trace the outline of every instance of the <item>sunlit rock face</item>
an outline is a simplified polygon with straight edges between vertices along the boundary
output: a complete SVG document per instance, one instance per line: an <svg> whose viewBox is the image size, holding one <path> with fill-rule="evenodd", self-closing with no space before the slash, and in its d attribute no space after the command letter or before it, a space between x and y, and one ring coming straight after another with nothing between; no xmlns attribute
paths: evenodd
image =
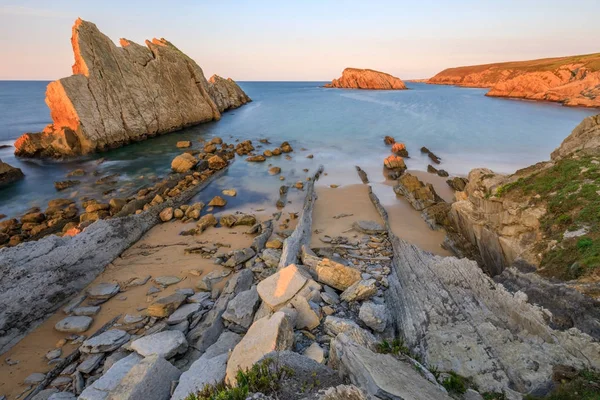
<svg viewBox="0 0 600 400"><path fill-rule="evenodd" d="M406 89L404 82L398 78L385 73L369 69L345 68L340 79L335 79L329 84L324 85L327 88L339 88L360 89L383 90L402 90Z"/></svg>
<svg viewBox="0 0 600 400"><path fill-rule="evenodd" d="M154 39L143 46L125 39L120 40L120 47L98 30L95 24L78 19L73 27L71 40L75 58L72 76L52 82L47 86L46 99L53 122L40 133L26 133L17 140L15 154L22 156L59 157L84 154L116 147L200 123L219 119L223 111L241 106L251 100L233 80L214 77L208 83L200 66L165 39Z"/></svg>

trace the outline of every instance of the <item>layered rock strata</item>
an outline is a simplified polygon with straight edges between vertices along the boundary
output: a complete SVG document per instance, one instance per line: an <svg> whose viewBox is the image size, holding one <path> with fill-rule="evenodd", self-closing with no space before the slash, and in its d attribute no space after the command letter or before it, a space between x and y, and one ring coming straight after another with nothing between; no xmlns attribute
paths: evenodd
<svg viewBox="0 0 600 400"><path fill-rule="evenodd" d="M518 98L559 102L569 106L600 107L600 71L598 67L600 59L600 53L588 55L502 63L460 67L447 69L430 78L426 83L490 88L486 96Z"/></svg>
<svg viewBox="0 0 600 400"><path fill-rule="evenodd" d="M15 154L21 156L60 157L84 154L116 147L204 122L221 119L221 112L248 103L250 99L235 82L215 76L208 82L199 66L190 58L165 39L153 39L142 46L125 39L120 40L121 47L117 46L92 23L78 19L73 27L71 40L75 57L73 75L50 83L46 92L46 100L53 122L40 133L25 133L15 143Z"/></svg>
<svg viewBox="0 0 600 400"><path fill-rule="evenodd" d="M330 88L366 89L375 90L402 90L407 89L403 81L400 79L389 74L369 69L345 68L341 77L333 80L330 84L327 84L323 87Z"/></svg>

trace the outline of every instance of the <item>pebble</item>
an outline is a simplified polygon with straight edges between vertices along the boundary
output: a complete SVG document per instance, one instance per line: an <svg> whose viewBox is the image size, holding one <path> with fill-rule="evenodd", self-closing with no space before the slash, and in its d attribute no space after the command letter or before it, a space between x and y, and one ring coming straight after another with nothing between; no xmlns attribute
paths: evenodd
<svg viewBox="0 0 600 400"><path fill-rule="evenodd" d="M46 375L42 373L32 373L27 377L25 378L24 383L27 384L37 384L41 382L45 379Z"/></svg>
<svg viewBox="0 0 600 400"><path fill-rule="evenodd" d="M53 360L60 357L62 353L62 351L59 347L58 349L54 349L46 353L45 357L49 360Z"/></svg>
<svg viewBox="0 0 600 400"><path fill-rule="evenodd" d="M181 278L174 276L161 276L154 279L154 282L159 285L165 287L181 282Z"/></svg>

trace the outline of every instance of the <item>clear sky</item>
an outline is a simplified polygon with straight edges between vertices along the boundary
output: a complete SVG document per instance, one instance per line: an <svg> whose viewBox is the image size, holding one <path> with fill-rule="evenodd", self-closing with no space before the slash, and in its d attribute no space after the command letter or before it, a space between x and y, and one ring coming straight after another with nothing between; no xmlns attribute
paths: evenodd
<svg viewBox="0 0 600 400"><path fill-rule="evenodd" d="M171 0L72 1L64 0L0 0L0 79L56 79L70 74L73 57L70 43L71 27L77 16L93 22L116 43L121 36L142 44L146 38L164 37L197 61L208 77L214 73L239 80L329 80L340 75L343 68L348 66L381 70L403 78L426 78L447 67L505 61L600 52L600 0L497 0L423 0L301 1Z"/></svg>

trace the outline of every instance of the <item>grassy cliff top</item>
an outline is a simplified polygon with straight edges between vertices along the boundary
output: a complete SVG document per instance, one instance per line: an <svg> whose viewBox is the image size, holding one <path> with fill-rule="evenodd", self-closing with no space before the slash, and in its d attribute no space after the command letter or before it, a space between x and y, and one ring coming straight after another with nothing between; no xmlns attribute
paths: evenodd
<svg viewBox="0 0 600 400"><path fill-rule="evenodd" d="M471 66L464 66L445 69L435 76L450 75L466 75L474 73L479 73L491 69L506 70L504 69L521 70L524 72L547 71L553 71L564 65L579 64L593 71L600 71L600 53L581 55L562 57L540 59L524 61L516 61L497 63L486 64Z"/></svg>

